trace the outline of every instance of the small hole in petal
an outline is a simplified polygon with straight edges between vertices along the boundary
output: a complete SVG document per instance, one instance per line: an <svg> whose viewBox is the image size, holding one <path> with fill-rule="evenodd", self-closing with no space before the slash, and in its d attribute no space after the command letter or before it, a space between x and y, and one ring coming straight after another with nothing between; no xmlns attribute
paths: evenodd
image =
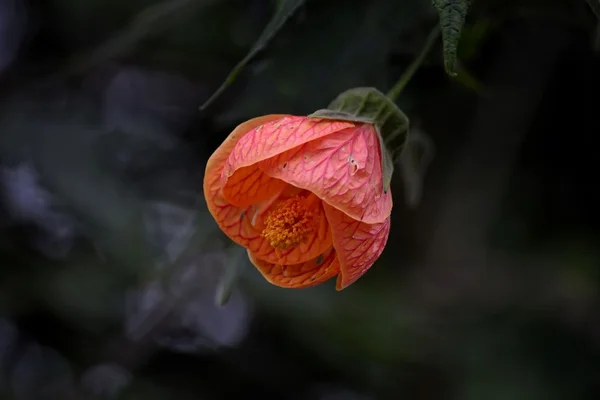
<svg viewBox="0 0 600 400"><path fill-rule="evenodd" d="M357 162L352 155L349 155L347 160L349 165L351 166L351 172L350 170L351 175L355 175L358 170L358 164Z"/></svg>
<svg viewBox="0 0 600 400"><path fill-rule="evenodd" d="M286 169L286 168L288 164L287 162L284 162L282 166L282 169Z"/></svg>
<svg viewBox="0 0 600 400"><path fill-rule="evenodd" d="M316 261L317 266L318 265L322 263L323 261L323 255L319 255Z"/></svg>

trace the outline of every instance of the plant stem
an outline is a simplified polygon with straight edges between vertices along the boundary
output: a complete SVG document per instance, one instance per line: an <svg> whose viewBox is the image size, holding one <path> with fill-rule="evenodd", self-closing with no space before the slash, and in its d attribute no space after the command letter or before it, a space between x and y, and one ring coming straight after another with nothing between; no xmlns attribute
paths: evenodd
<svg viewBox="0 0 600 400"><path fill-rule="evenodd" d="M419 54L408 67L401 77L387 94L387 97L394 101L396 100L423 62L438 38L440 34L440 29L437 23L429 34L421 51Z"/></svg>

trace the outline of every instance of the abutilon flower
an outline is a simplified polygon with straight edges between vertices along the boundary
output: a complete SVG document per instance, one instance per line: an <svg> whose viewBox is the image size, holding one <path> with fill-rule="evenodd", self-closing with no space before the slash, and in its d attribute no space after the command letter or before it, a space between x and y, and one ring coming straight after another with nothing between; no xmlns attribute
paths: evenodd
<svg viewBox="0 0 600 400"><path fill-rule="evenodd" d="M287 115L267 115L244 122L233 131L208 160L204 180L204 192L209 210L223 232L236 243L246 248L250 260L268 281L278 286L289 288L301 288L317 285L337 275L337 291L345 288L362 276L380 256L388 239L392 201L391 191L384 190L381 140L374 125L370 123Z"/></svg>

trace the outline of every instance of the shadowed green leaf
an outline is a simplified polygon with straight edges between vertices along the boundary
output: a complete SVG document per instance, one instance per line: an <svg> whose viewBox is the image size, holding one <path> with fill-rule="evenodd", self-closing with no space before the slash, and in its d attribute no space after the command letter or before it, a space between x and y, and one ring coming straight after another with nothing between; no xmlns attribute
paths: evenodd
<svg viewBox="0 0 600 400"><path fill-rule="evenodd" d="M377 128L382 156L384 193L389 190L391 179L394 169L394 156L401 153L405 145L409 127L409 119L389 98L375 88L368 87L352 88L342 93L330 103L327 109L318 110L308 117L323 118L371 123Z"/></svg>
<svg viewBox="0 0 600 400"><path fill-rule="evenodd" d="M590 7L600 21L600 0L587 0L588 3Z"/></svg>
<svg viewBox="0 0 600 400"><path fill-rule="evenodd" d="M269 42L285 23L304 2L304 0L283 0L279 2L277 11L258 39L244 58L234 67L220 87L216 91L200 108L202 110L206 109L224 90L234 82L236 78L248 62L259 52L266 47Z"/></svg>
<svg viewBox="0 0 600 400"><path fill-rule="evenodd" d="M431 0L439 15L441 29L443 39L444 63L446 71L450 76L456 76L456 66L458 45L463 27L465 23L466 16L472 1L470 0Z"/></svg>

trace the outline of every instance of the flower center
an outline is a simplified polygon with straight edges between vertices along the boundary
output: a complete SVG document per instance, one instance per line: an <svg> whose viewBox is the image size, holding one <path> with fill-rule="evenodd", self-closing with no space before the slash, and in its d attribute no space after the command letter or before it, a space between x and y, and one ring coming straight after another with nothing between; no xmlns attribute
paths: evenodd
<svg viewBox="0 0 600 400"><path fill-rule="evenodd" d="M314 230L315 223L313 213L307 206L306 199L296 196L280 202L271 210L265 220L265 227L261 235L264 238L269 242L272 247L278 250L286 250L306 241L309 236Z"/></svg>

